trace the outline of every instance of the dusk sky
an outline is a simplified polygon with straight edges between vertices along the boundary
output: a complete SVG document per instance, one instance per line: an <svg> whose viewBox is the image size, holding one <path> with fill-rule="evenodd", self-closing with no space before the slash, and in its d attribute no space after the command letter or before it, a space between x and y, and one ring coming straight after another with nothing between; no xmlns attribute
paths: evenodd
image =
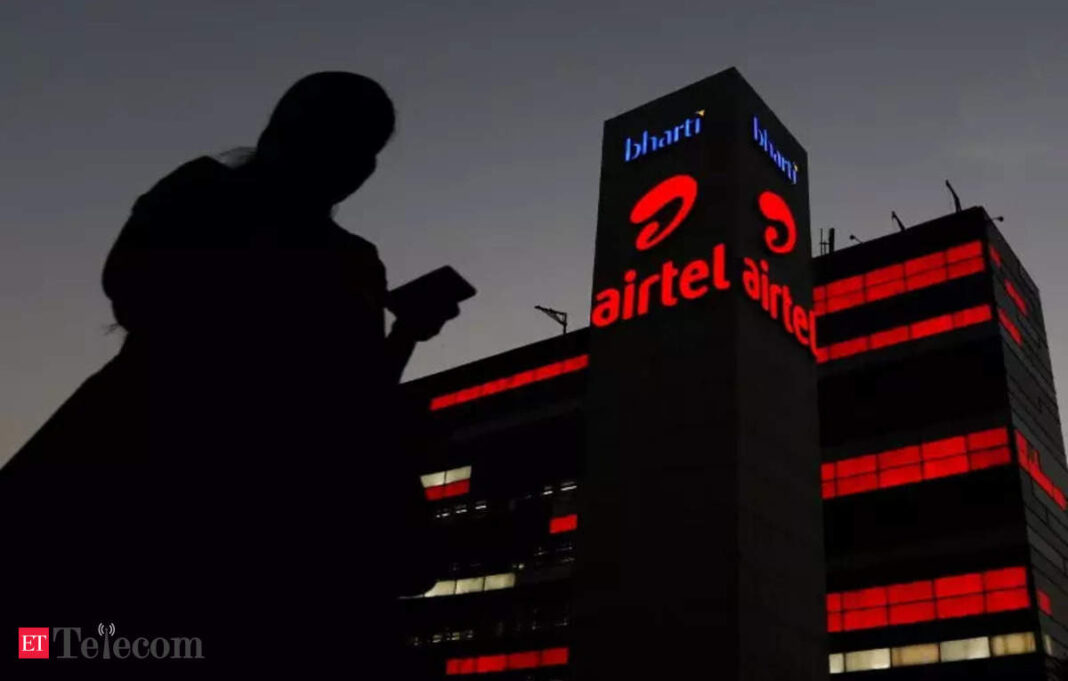
<svg viewBox="0 0 1068 681"><path fill-rule="evenodd" d="M122 333L106 333L113 318L99 281L104 259L137 196L185 160L253 143L277 98L297 77L316 70L352 70L381 80L398 108L398 132L379 158L378 173L338 211L338 223L376 243L394 286L443 264L452 264L480 290L441 336L419 347L405 375L409 379L548 337L559 329L532 306L546 305L571 312L574 327L587 325L603 120L730 66L736 66L808 151L812 224L869 239L892 231L891 209L913 224L953 210L942 181L951 179L966 205L980 204L1006 220L999 226L1040 287L1058 388L1068 379L1068 246L1063 200L1068 189L1068 2L754 2L498 2L480 1L184 2L6 0L0 4L0 463L6 460L86 378L117 352Z"/></svg>

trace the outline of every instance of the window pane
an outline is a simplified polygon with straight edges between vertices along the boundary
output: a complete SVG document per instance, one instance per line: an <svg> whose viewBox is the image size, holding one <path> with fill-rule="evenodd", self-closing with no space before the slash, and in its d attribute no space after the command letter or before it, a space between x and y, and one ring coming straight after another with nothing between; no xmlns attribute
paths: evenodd
<svg viewBox="0 0 1068 681"><path fill-rule="evenodd" d="M989 639L985 637L950 641L945 641L940 644L941 662L947 662L990 657Z"/></svg>
<svg viewBox="0 0 1068 681"><path fill-rule="evenodd" d="M434 587L425 594L425 597L432 597L452 595L455 593L456 585L455 580L443 580L435 583Z"/></svg>
<svg viewBox="0 0 1068 681"><path fill-rule="evenodd" d="M844 654L842 653L829 654L829 665L831 674L844 673Z"/></svg>
<svg viewBox="0 0 1068 681"><path fill-rule="evenodd" d="M424 488L443 485L445 482L445 472L438 472L420 476L421 481Z"/></svg>
<svg viewBox="0 0 1068 681"><path fill-rule="evenodd" d="M1030 632L1000 635L991 637L991 647L993 656L1000 656L1030 653L1036 651L1036 643L1034 634Z"/></svg>
<svg viewBox="0 0 1068 681"><path fill-rule="evenodd" d="M469 578L458 580L456 582L455 594L461 594L479 592L483 591L484 577L479 577Z"/></svg>
<svg viewBox="0 0 1068 681"><path fill-rule="evenodd" d="M870 650L850 652L845 654L845 665L846 671L856 671L880 669L886 669L890 667L890 652L889 648L883 648Z"/></svg>
<svg viewBox="0 0 1068 681"><path fill-rule="evenodd" d="M466 480L471 477L472 467L470 466L459 467L461 468L450 469L444 473L446 483L454 482L462 480Z"/></svg>
<svg viewBox="0 0 1068 681"><path fill-rule="evenodd" d="M487 591L491 590L511 588L515 586L515 577L514 573L502 573L504 574L486 575L484 589Z"/></svg>
<svg viewBox="0 0 1068 681"><path fill-rule="evenodd" d="M919 665L937 663L939 660L939 648L938 644L922 644L893 648L891 652L892 667Z"/></svg>

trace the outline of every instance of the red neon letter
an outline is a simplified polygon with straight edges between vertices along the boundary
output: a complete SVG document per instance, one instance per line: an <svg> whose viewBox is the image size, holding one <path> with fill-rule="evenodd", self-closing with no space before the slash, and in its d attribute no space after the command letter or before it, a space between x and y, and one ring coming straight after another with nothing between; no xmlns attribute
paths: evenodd
<svg viewBox="0 0 1068 681"><path fill-rule="evenodd" d="M764 236L766 245L771 252L781 255L791 252L794 248L796 243L796 228L793 215L784 199L771 191L764 191L759 195L758 202L760 211L767 220L781 223L784 228L783 240L779 243L775 241L779 231L774 225L768 225L765 229Z"/></svg>
<svg viewBox="0 0 1068 681"><path fill-rule="evenodd" d="M688 299L694 299L702 296L708 292L709 288L706 284L694 285L708 278L710 271L708 264L701 260L695 260L684 267L679 278L679 292L682 297Z"/></svg>
<svg viewBox="0 0 1068 681"><path fill-rule="evenodd" d="M658 184L639 199L631 211L630 217L631 223L638 224L646 222L670 203L681 199L681 204L677 212L668 224L662 228L659 222L654 220L649 222L640 231L636 240L637 250L646 250L659 243L674 231L683 220L687 217L693 206L697 195L697 181L690 175L676 175Z"/></svg>

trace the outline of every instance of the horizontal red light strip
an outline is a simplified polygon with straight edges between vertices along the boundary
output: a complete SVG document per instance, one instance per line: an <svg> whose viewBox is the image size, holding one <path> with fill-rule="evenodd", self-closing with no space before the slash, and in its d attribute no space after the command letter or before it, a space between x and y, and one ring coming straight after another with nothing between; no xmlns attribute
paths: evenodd
<svg viewBox="0 0 1068 681"><path fill-rule="evenodd" d="M988 246L989 248L990 257L995 264L999 268L1003 266L1003 261L1000 254L992 244Z"/></svg>
<svg viewBox="0 0 1068 681"><path fill-rule="evenodd" d="M466 479L446 484L428 487L424 489L427 500L434 501L446 498L464 495L470 491L470 480Z"/></svg>
<svg viewBox="0 0 1068 681"><path fill-rule="evenodd" d="M1018 328L1009 317L1007 313L1002 309L998 307L998 314L1000 322L1004 328L1008 331L1010 335L1017 344L1018 345L1022 345L1022 336Z"/></svg>
<svg viewBox="0 0 1068 681"><path fill-rule="evenodd" d="M1015 437L1018 461L1022 467L1048 496L1063 510L1068 510L1068 502L1063 491L1053 483L1050 479L1042 470L1038 451L1030 447L1024 435L1016 430Z"/></svg>
<svg viewBox="0 0 1068 681"><path fill-rule="evenodd" d="M1012 282L1006 279L1004 283L1006 291L1009 296L1014 302L1018 308L1025 316L1028 315L1028 306L1026 301L1012 283Z"/></svg>
<svg viewBox="0 0 1068 681"><path fill-rule="evenodd" d="M821 464L822 495L825 499L899 486L1011 463L1012 456L1008 446L1008 432L1006 428L996 428L862 456Z"/></svg>
<svg viewBox="0 0 1068 681"><path fill-rule="evenodd" d="M985 267L981 241L973 241L961 245L835 281L813 288L814 311L817 316L836 312L945 282L954 279L983 271Z"/></svg>
<svg viewBox="0 0 1068 681"><path fill-rule="evenodd" d="M550 534L557 534L577 530L578 518L577 513L564 516L550 518Z"/></svg>
<svg viewBox="0 0 1068 681"><path fill-rule="evenodd" d="M461 404L473 400L549 379L586 368L588 364L588 354L584 354L474 386L432 398L430 405L430 410L437 410Z"/></svg>
<svg viewBox="0 0 1068 681"><path fill-rule="evenodd" d="M1036 592L1038 604L1041 611L1052 617L1052 611L1051 600L1048 594L1042 590L1037 590Z"/></svg>
<svg viewBox="0 0 1068 681"><path fill-rule="evenodd" d="M1022 609L1030 606L1025 567L1013 567L894 585L868 588L849 592L831 593L827 594L828 632L851 631Z"/></svg>
<svg viewBox="0 0 1068 681"><path fill-rule="evenodd" d="M451 658L446 661L446 675L456 675L477 674L565 665L569 662L569 650L566 646L535 651L528 651L505 654L484 655L475 657L461 658Z"/></svg>
<svg viewBox="0 0 1068 681"><path fill-rule="evenodd" d="M982 305L874 333L869 335L835 343L816 350L817 362L822 363L912 340L916 340L930 336L989 321L993 318L990 305Z"/></svg>

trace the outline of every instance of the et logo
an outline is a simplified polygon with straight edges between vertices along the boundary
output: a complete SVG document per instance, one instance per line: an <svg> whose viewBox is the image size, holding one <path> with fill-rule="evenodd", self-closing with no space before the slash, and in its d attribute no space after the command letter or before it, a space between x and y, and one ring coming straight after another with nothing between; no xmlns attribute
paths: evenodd
<svg viewBox="0 0 1068 681"><path fill-rule="evenodd" d="M711 258L699 258L680 266L671 260L665 261L658 270L639 278L637 270L629 269L623 273L623 286L607 288L595 293L590 323L597 327L607 327L617 322L648 314L654 306L673 307L682 301L699 299L713 290L722 291L732 287L727 274L726 245L721 243L713 247ZM646 251L661 243L675 232L690 214L697 198L698 184L694 177L683 173L663 180L640 197L630 211L629 221L640 228L635 239L635 249ZM759 304L772 320L780 321L786 331L815 354L816 349L815 313L794 303L789 286L773 282L768 260L743 257L742 279L744 294ZM786 255L794 251L797 241L796 220L784 198L772 191L762 191L757 198L757 209L765 222L763 237L766 248L774 255ZM674 203L674 213L662 221L654 218Z"/></svg>
<svg viewBox="0 0 1068 681"><path fill-rule="evenodd" d="M30 628L18 627L18 639L19 643L18 652L18 659L49 659L49 627L37 628Z"/></svg>

